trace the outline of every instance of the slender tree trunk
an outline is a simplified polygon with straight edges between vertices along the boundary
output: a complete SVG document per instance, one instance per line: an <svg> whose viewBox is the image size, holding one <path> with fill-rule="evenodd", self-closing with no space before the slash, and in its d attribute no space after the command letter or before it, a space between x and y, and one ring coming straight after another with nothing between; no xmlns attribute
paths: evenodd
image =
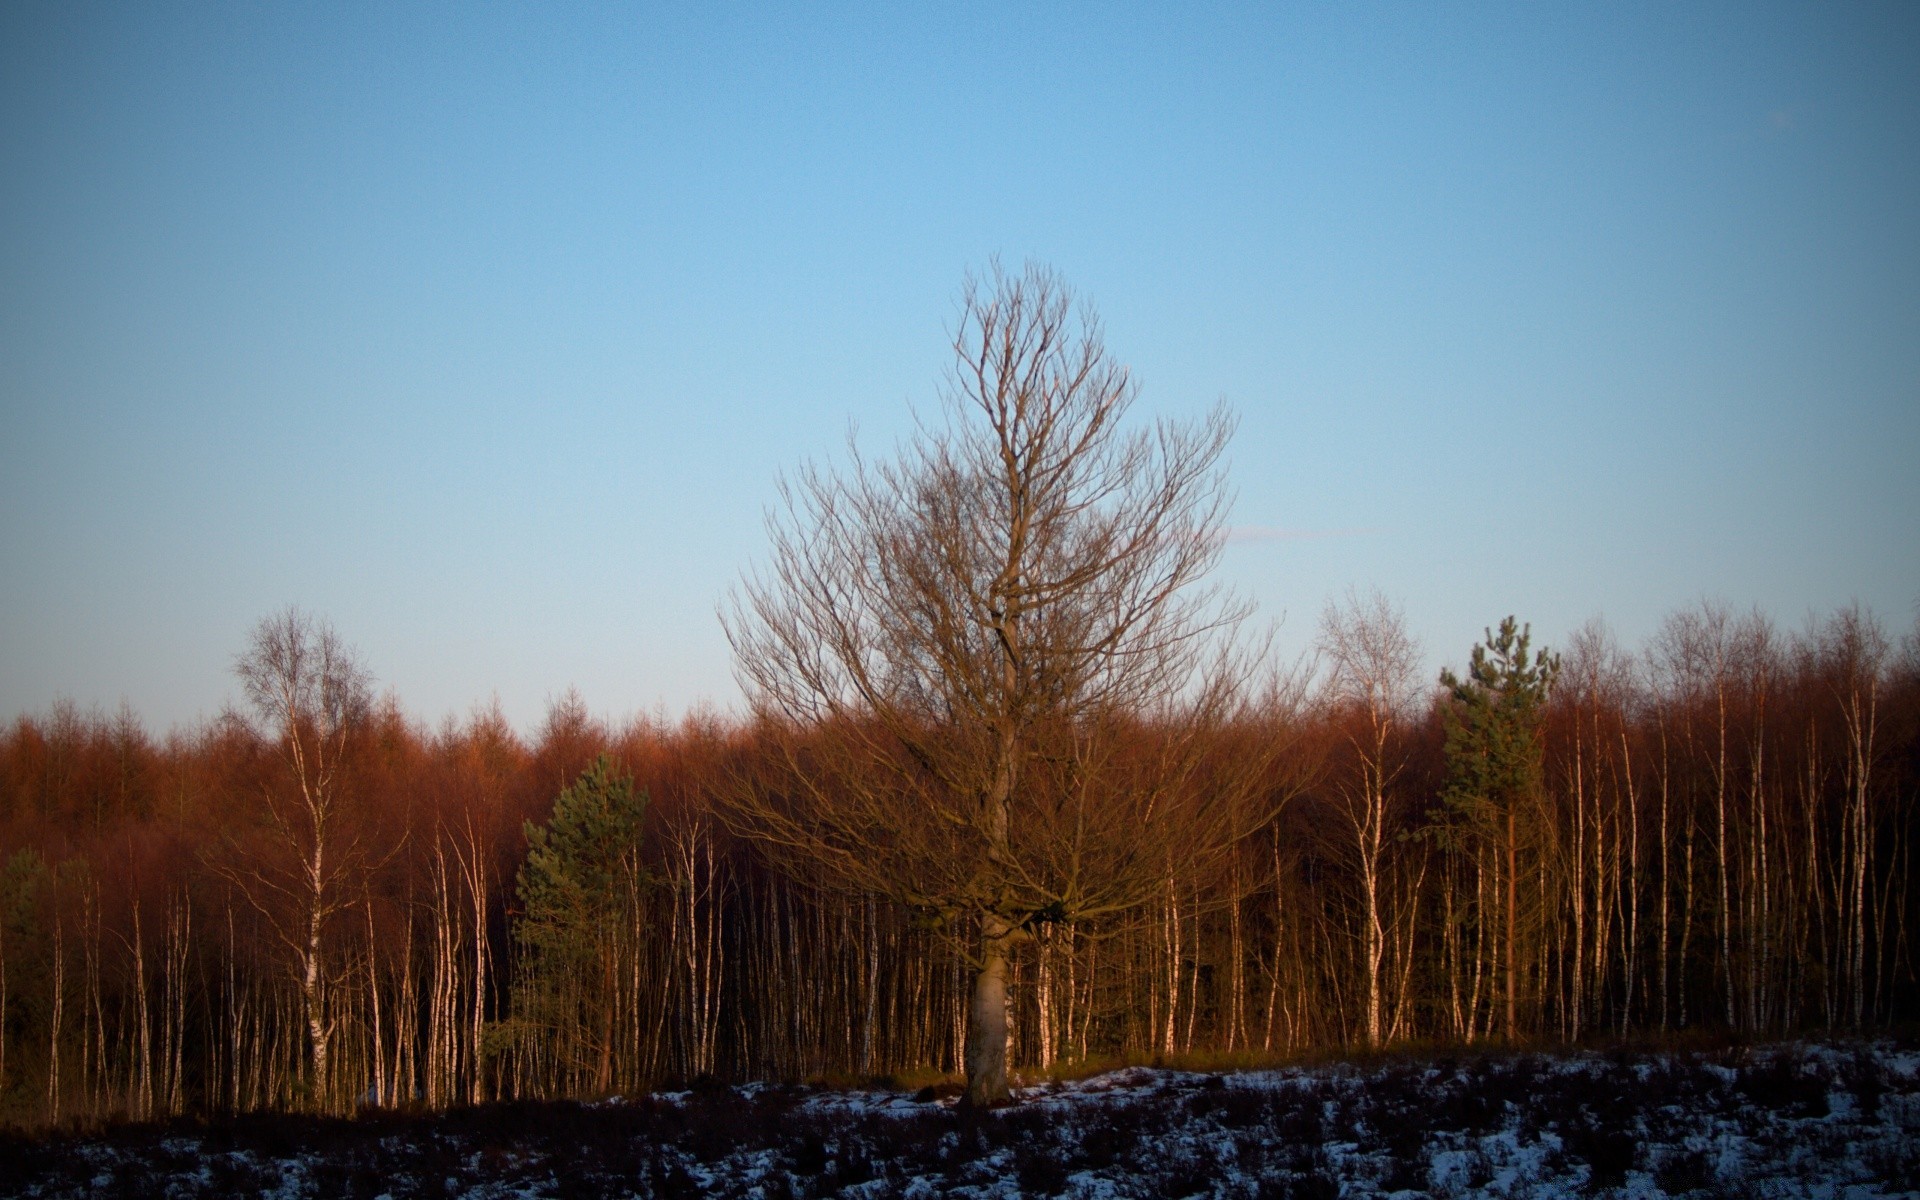
<svg viewBox="0 0 1920 1200"><path fill-rule="evenodd" d="M1695 880L1694 859L1696 827L1691 806L1682 833L1683 857L1683 898L1680 919L1678 1013L1679 1025L1684 1028L1689 1025L1689 991L1687 977L1691 937L1695 922Z"/></svg>
<svg viewBox="0 0 1920 1200"><path fill-rule="evenodd" d="M1245 1038L1245 990L1244 951L1242 933L1242 892L1239 854L1236 849L1232 864L1231 890L1229 916L1229 1009L1225 1048L1229 1051L1238 1050Z"/></svg>
<svg viewBox="0 0 1920 1200"><path fill-rule="evenodd" d="M1461 932L1455 908L1458 870L1457 855L1447 850L1442 885L1443 921L1443 948L1448 985L1449 1012L1452 1036L1465 1041L1470 1040L1470 1032L1463 1012L1460 979L1462 967L1460 946Z"/></svg>
<svg viewBox="0 0 1920 1200"><path fill-rule="evenodd" d="M134 996L135 1018L137 1023L135 1052L137 1065L134 1073L135 1097L129 1107L134 1119L145 1120L152 1113L152 1037L148 982L146 976L140 904L136 898L132 907L133 933Z"/></svg>
<svg viewBox="0 0 1920 1200"><path fill-rule="evenodd" d="M301 980L310 1058L309 1104L315 1109L326 1112L330 1102L328 1033L321 976L321 959L323 861L320 842L317 838L308 865L309 896L305 936L301 958Z"/></svg>
<svg viewBox="0 0 1920 1200"><path fill-rule="evenodd" d="M1658 843L1660 851L1659 959L1660 1028L1664 1031L1669 1028L1671 1009L1670 995L1671 953L1670 920L1671 896L1671 849L1669 824L1670 776L1665 729L1663 724L1661 732L1660 798Z"/></svg>
<svg viewBox="0 0 1920 1200"><path fill-rule="evenodd" d="M242 1073L247 1067L244 1052L242 1015L244 1011L237 983L237 961L239 956L231 903L225 906L227 932L227 965L226 991L229 1076L227 1091L227 1106L230 1113L239 1112L242 1102Z"/></svg>
<svg viewBox="0 0 1920 1200"><path fill-rule="evenodd" d="M1164 928L1164 938L1166 957L1167 1000L1161 1033L1161 1053L1169 1056L1175 1053L1176 1045L1177 1015L1181 996L1180 979L1180 965L1182 954L1180 912L1177 888L1170 869L1167 878L1168 903Z"/></svg>
<svg viewBox="0 0 1920 1200"><path fill-rule="evenodd" d="M1517 816L1514 810L1514 802L1510 797L1506 817L1505 844L1505 980L1504 1015L1505 1037L1510 1042L1517 1040L1518 931L1517 876Z"/></svg>
<svg viewBox="0 0 1920 1200"><path fill-rule="evenodd" d="M184 1051L186 1040L186 969L191 936L192 913L189 900L183 890L176 903L169 907L167 969L167 1002L165 1007L167 1023L166 1111L169 1116L181 1114L185 1107Z"/></svg>
<svg viewBox="0 0 1920 1200"><path fill-rule="evenodd" d="M1192 969L1187 976L1187 995L1192 997L1187 1003L1187 1032L1181 1041L1181 1050L1192 1050L1194 1046L1194 1023L1200 1019L1200 891L1194 888L1194 901L1192 905L1192 917L1194 921L1194 938L1192 942Z"/></svg>
<svg viewBox="0 0 1920 1200"><path fill-rule="evenodd" d="M1641 884L1639 853L1639 824L1636 787L1627 732L1623 721L1621 729L1622 773L1628 808L1628 867L1623 889L1627 907L1627 917L1623 951L1623 987L1620 1012L1617 1024L1620 1033L1623 1037L1632 1026L1633 1003L1638 975L1639 927L1639 892Z"/></svg>
<svg viewBox="0 0 1920 1200"><path fill-rule="evenodd" d="M1727 721L1723 666L1717 664L1716 687L1717 712L1715 769L1716 853L1719 893L1720 940L1719 952L1726 1025L1729 1030L1738 1028L1735 1007L1735 975L1731 949L1733 915L1729 895L1727 802L1726 798L1727 766L1726 730Z"/></svg>
<svg viewBox="0 0 1920 1200"><path fill-rule="evenodd" d="M53 925L53 949L51 979L47 1085L46 1096L50 1124L58 1125L61 1115L61 1099L60 1042L64 1004L64 946L62 925L57 909Z"/></svg>
<svg viewBox="0 0 1920 1200"><path fill-rule="evenodd" d="M382 1056L383 1038L377 951L372 903L369 895L365 900L368 962L368 1000L370 1009L372 1046L371 1050L372 1098L376 1107L391 1107L392 1101L388 1092Z"/></svg>
<svg viewBox="0 0 1920 1200"><path fill-rule="evenodd" d="M8 1085L6 1051L8 1040L4 1035L8 1027L7 1022L8 992L6 968L7 961L5 931L5 921L0 919L0 1095L4 1095Z"/></svg>
<svg viewBox="0 0 1920 1200"><path fill-rule="evenodd" d="M1274 928L1263 1050L1271 1050L1274 1016L1280 993L1280 981L1283 965L1285 929L1285 908L1283 902L1282 866L1279 850L1279 832L1277 824L1273 831L1272 848L1272 873L1274 897L1273 910Z"/></svg>
<svg viewBox="0 0 1920 1200"><path fill-rule="evenodd" d="M1051 1069L1054 1059L1053 968L1050 946L1050 930L1043 930L1035 936L1035 999L1036 1015L1035 1028L1038 1044L1038 1066L1043 1070Z"/></svg>
<svg viewBox="0 0 1920 1200"><path fill-rule="evenodd" d="M485 1003L489 957L489 942L486 918L486 880L480 845L473 831L469 813L467 830L469 853L462 863L472 903L471 915L474 933L472 992L468 1056L469 1068L467 1098L469 1104L479 1105L485 1097L482 1070Z"/></svg>

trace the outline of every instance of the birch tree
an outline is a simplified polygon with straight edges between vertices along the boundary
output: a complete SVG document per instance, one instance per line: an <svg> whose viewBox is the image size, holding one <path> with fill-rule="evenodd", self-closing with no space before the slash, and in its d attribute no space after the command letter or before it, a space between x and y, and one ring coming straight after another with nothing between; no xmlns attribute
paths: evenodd
<svg viewBox="0 0 1920 1200"><path fill-rule="evenodd" d="M1376 591L1364 598L1351 593L1345 606L1327 605L1317 645L1329 664L1326 701L1350 753L1331 781L1336 808L1359 885L1362 964L1365 977L1365 1032L1368 1045L1379 1044L1383 1033L1383 970L1389 942L1389 923L1411 918L1411 904L1392 919L1384 913L1393 832L1396 782L1405 764L1405 750L1396 741L1415 700L1420 648L1407 630L1403 613Z"/></svg>
<svg viewBox="0 0 1920 1200"><path fill-rule="evenodd" d="M264 823L268 832L268 852L243 865L226 864L224 872L269 922L290 954L305 1028L308 1103L323 1109L330 1105L329 1058L332 1024L328 1010L327 937L330 920L350 903L352 874L361 863L359 835L343 819L344 775L349 735L363 722L369 707L371 675L329 622L292 607L260 621L234 668L267 734L276 742L287 769L286 783L262 788Z"/></svg>

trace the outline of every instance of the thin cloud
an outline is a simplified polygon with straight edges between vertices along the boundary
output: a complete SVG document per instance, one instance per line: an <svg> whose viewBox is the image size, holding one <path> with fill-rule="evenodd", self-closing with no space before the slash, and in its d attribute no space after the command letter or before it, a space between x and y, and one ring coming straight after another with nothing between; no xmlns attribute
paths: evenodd
<svg viewBox="0 0 1920 1200"><path fill-rule="evenodd" d="M1363 527L1332 529L1307 529L1254 525L1229 526L1224 539L1227 544L1247 544L1280 541L1314 540L1374 535L1385 531L1376 527Z"/></svg>

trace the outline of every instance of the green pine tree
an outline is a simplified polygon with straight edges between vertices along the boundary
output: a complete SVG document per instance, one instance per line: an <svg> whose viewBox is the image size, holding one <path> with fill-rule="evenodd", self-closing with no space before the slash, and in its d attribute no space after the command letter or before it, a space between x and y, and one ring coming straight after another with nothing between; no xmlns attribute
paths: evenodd
<svg viewBox="0 0 1920 1200"><path fill-rule="evenodd" d="M514 1032L535 1061L535 1076L558 1090L610 1090L623 1008L631 1007L620 969L638 944L644 891L652 881L640 862L640 839L647 798L634 790L631 778L616 776L604 754L556 799L553 812L544 826L527 823L528 855L517 876L517 892L522 907L513 932L523 955L514 990Z"/></svg>
<svg viewBox="0 0 1920 1200"><path fill-rule="evenodd" d="M1447 780L1443 794L1456 848L1471 853L1482 870L1494 870L1500 904L1497 916L1504 980L1504 1033L1510 1040L1518 1036L1519 973L1527 914L1522 908L1519 891L1529 832L1526 816L1536 811L1543 786L1544 754L1542 727L1547 701L1560 664L1558 657L1544 650L1533 654L1529 629L1510 615L1473 650L1465 680L1444 668L1440 680L1450 695L1444 713ZM1496 914L1480 912L1483 934Z"/></svg>

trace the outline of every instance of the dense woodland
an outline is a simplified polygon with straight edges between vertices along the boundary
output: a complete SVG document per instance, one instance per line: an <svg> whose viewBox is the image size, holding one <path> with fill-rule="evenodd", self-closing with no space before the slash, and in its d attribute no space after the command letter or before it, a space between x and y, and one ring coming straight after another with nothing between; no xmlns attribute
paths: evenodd
<svg viewBox="0 0 1920 1200"><path fill-rule="evenodd" d="M410 717L396 696L368 700L366 674L332 636L302 642L339 658L338 689L307 710L274 703L269 620L239 662L252 707L157 739L136 717L58 705L0 732L0 1117L24 1125L211 1111L461 1105L498 1098L606 1095L701 1077L786 1079L956 1070L965 1038L968 967L941 915L841 886L741 830L738 797L797 752L830 755L847 733L707 715L609 726L569 694L528 737L488 709L434 729ZM1559 1042L1691 1027L1763 1035L1875 1026L1916 1017L1914 831L1920 788L1920 646L1852 608L1793 630L1707 604L1675 613L1646 647L1622 648L1597 624L1532 659L1515 628L1490 629L1465 676L1428 677L1395 609L1373 597L1328 609L1314 659L1290 684L1243 696L1164 799L1177 808L1232 777L1251 816L1225 856L1158 859L1158 896L1103 918L1030 920L1011 944L1012 1057L1020 1069L1103 1055L1273 1054L1418 1040ZM1505 732L1485 726L1487 697L1522 693L1534 701ZM1517 738L1519 774L1496 787L1484 777L1499 737ZM1148 745L1160 734L1144 713L1116 744Z"/></svg>

